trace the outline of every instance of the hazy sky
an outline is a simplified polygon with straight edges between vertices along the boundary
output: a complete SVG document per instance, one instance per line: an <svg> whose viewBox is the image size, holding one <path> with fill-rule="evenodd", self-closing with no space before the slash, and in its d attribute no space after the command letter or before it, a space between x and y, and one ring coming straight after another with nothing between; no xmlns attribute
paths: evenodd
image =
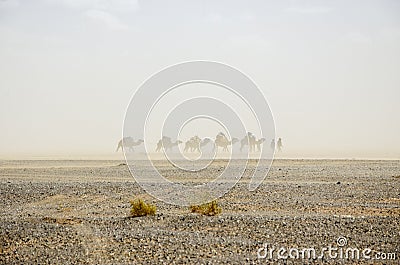
<svg viewBox="0 0 400 265"><path fill-rule="evenodd" d="M189 60L211 60L229 64L249 75L259 86L267 97L275 119L277 136L283 138L285 157L400 158L400 1L375 0L371 1L206 1L52 0L0 0L0 158L37 157L46 156L112 154L121 135L125 110L135 89L152 74L170 65Z"/></svg>

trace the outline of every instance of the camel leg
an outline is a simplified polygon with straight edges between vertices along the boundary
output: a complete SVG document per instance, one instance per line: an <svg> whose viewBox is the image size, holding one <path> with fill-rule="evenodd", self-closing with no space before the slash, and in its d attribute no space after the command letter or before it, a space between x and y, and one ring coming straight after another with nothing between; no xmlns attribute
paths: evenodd
<svg viewBox="0 0 400 265"><path fill-rule="evenodd" d="M122 148L122 143L123 142L119 141L116 151L117 152L118 152L120 147Z"/></svg>

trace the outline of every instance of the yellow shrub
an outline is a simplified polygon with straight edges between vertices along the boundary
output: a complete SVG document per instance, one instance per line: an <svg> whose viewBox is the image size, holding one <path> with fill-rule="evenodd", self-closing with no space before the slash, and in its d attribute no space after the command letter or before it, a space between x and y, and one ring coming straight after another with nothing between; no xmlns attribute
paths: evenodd
<svg viewBox="0 0 400 265"><path fill-rule="evenodd" d="M200 205L196 205L190 206L190 208L191 212L196 213L197 213L209 216L214 216L219 214L223 211L222 210L218 205L217 201L216 200Z"/></svg>
<svg viewBox="0 0 400 265"><path fill-rule="evenodd" d="M130 201L131 206L131 210L130 212L132 217L137 217L149 215L155 215L156 211L156 206L154 205L149 204L145 203L142 199L138 199Z"/></svg>

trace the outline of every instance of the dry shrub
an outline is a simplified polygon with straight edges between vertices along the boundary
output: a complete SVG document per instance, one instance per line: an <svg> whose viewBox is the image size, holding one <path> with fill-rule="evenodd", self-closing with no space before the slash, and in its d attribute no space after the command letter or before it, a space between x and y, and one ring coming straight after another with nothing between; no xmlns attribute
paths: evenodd
<svg viewBox="0 0 400 265"><path fill-rule="evenodd" d="M214 216L219 214L223 211L222 210L218 205L217 201L216 200L200 205L194 205L190 206L190 209L192 213L198 213L204 215L210 216Z"/></svg>
<svg viewBox="0 0 400 265"><path fill-rule="evenodd" d="M138 199L130 201L131 206L131 210L130 212L132 217L139 217L149 215L155 215L156 211L156 207L157 206L146 203L141 199Z"/></svg>

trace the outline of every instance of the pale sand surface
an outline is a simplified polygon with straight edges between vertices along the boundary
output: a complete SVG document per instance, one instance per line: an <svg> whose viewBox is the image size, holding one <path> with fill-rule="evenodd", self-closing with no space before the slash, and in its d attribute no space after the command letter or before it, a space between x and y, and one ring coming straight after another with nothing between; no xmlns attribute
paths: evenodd
<svg viewBox="0 0 400 265"><path fill-rule="evenodd" d="M15 161L0 161L0 202L1 206L0 264L168 264L172 263L209 264L224 263L233 264L254 263L266 263L274 260L257 260L257 251L265 242L276 247L320 248L336 245L336 240L340 235L347 238L349 247L370 248L375 252L395 252L398 260L381 262L384 264L400 264L400 161L316 160L276 160L267 178L255 193L247 190L252 163L249 170L231 192L218 201L223 210L221 215L212 217L200 216L189 212L188 208L168 205L147 195L133 179L123 161L61 160L48 161L38 160ZM206 174L212 175L223 168L225 161L219 161L212 164L209 171L187 176L163 161L157 164L161 171L172 180L193 183L208 181ZM138 196L157 205L157 214L151 217L129 218L129 201ZM287 264L325 264L370 264L381 263L376 260L337 260L328 258L316 260L288 260Z"/></svg>

